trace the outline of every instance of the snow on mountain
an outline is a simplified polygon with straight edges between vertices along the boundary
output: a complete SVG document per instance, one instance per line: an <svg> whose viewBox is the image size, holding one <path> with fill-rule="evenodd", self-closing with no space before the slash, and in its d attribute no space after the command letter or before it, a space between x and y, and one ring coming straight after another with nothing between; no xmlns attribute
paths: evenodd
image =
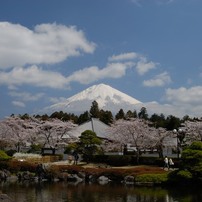
<svg viewBox="0 0 202 202"><path fill-rule="evenodd" d="M100 85L94 85L79 93L69 98L64 101L47 107L40 112L50 114L56 111L63 111L63 112L79 114L85 112L85 111L89 111L93 101L95 100L98 104L100 109L107 110L111 111L112 113L116 113L121 109L122 109L126 112L129 110L135 110L135 105L140 105L143 103L138 100L118 90L113 88L108 85L102 84L98 84Z"/></svg>

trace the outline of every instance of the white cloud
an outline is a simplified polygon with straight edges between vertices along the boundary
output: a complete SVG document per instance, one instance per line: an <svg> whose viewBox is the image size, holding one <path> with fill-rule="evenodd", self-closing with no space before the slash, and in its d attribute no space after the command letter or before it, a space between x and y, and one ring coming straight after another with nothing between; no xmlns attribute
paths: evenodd
<svg viewBox="0 0 202 202"><path fill-rule="evenodd" d="M160 5L165 4L169 4L174 2L176 0L153 0L153 2ZM138 6L142 6L143 3L148 1L146 0L131 0L131 2Z"/></svg>
<svg viewBox="0 0 202 202"><path fill-rule="evenodd" d="M143 75L149 71L156 68L158 64L153 62L152 61L148 62L146 57L141 57L141 59L137 62L136 69L139 75Z"/></svg>
<svg viewBox="0 0 202 202"><path fill-rule="evenodd" d="M157 75L152 79L143 81L143 85L149 87L157 87L155 86L161 87L165 85L170 83L171 81L170 75L166 72L163 73L158 75Z"/></svg>
<svg viewBox="0 0 202 202"><path fill-rule="evenodd" d="M19 101L12 101L12 103L14 106L24 108L25 106L25 104L23 102Z"/></svg>
<svg viewBox="0 0 202 202"><path fill-rule="evenodd" d="M170 104L159 105L161 104L156 104L155 106L149 105L147 106L152 110L157 110L156 112L162 113L168 115L174 115L178 117L182 117L186 115L188 115L192 117L201 117L202 105L201 106L202 100L202 86L195 86L190 88L186 88L182 87L177 89L172 89L170 88L166 90L164 101L168 102Z"/></svg>
<svg viewBox="0 0 202 202"><path fill-rule="evenodd" d="M153 62L148 60L145 56L135 52L130 52L126 53L123 53L118 55L114 55L108 58L109 61L121 61L126 60L136 62L134 64L136 63L135 68L139 75L143 75L149 71L156 68L158 64L158 63Z"/></svg>
<svg viewBox="0 0 202 202"><path fill-rule="evenodd" d="M108 58L108 59L111 63L111 61L115 61L130 60L135 59L141 56L137 53L133 52L128 52L130 53L125 53L118 55L114 55Z"/></svg>
<svg viewBox="0 0 202 202"><path fill-rule="evenodd" d="M107 78L120 78L126 74L126 70L131 67L134 66L134 62L128 62L124 63L109 63L104 69L99 69L99 67L95 66L90 67L82 69L73 73L68 77L64 76L58 72L46 71L34 65L27 68L19 67L14 67L11 71L5 72L0 72L0 85L6 85L12 87L9 89L15 89L16 86L26 85L30 85L40 87L46 87L58 89L69 88L70 82L78 82L82 84L88 84L92 82Z"/></svg>
<svg viewBox="0 0 202 202"><path fill-rule="evenodd" d="M193 86L195 87L187 88L183 87L176 89L172 89L170 88L166 90L166 100L176 105L186 104L194 106L195 105L201 105L202 101L202 86Z"/></svg>
<svg viewBox="0 0 202 202"><path fill-rule="evenodd" d="M60 98L56 97L53 97L49 98L49 101L54 104L56 103L63 102L67 100L67 98L63 97L58 97Z"/></svg>
<svg viewBox="0 0 202 202"><path fill-rule="evenodd" d="M78 82L82 84L87 84L103 79L110 78L114 78L114 79L123 77L126 73L126 70L129 68L134 67L140 75L142 75L151 70L157 67L157 63L152 62L152 61L148 62L146 57L138 53L134 52L129 52L127 53L123 53L118 55L114 55L108 58L108 60L112 63L108 63L105 68L101 69L99 67L95 66L88 67L81 70L75 72L67 78L68 82L68 83L73 82ZM162 79L161 80L162 82L164 78L164 83L167 82L168 84L168 75L161 75L157 76Z"/></svg>
<svg viewBox="0 0 202 202"><path fill-rule="evenodd" d="M93 66L82 69L72 73L70 76L66 77L58 72L44 70L40 67L34 65L26 67L14 67L13 69L9 70L0 71L0 85L7 85L11 89L17 89L17 87L24 85L28 85L38 87L45 87L58 89L69 88L71 82L77 82L83 84L88 84L98 80L110 78L115 79L120 78L126 75L127 68L135 68L141 76L142 75L151 70L157 67L157 63L151 62L153 61L148 62L146 57L137 53L133 52L125 53L118 55L114 55L111 57L109 57L110 62L102 69L97 66ZM155 80L145 81L144 85L161 85L165 84L169 80L168 76L164 75L160 75L155 78ZM157 78L158 80L159 83L157 83Z"/></svg>
<svg viewBox="0 0 202 202"><path fill-rule="evenodd" d="M138 6L142 5L140 4L141 0L131 0L131 2Z"/></svg>
<svg viewBox="0 0 202 202"><path fill-rule="evenodd" d="M13 92L9 92L9 95L13 97L20 98L18 99L25 101L23 102L32 101L36 101L43 97L44 95L44 93L31 94L27 92L17 92L11 91Z"/></svg>
<svg viewBox="0 0 202 202"><path fill-rule="evenodd" d="M10 67L19 66L23 66L27 64L43 64L41 63L51 64L63 61L69 57L74 56L78 56L82 52L88 53L92 53L95 49L95 44L87 40L83 31L79 30L74 26L67 27L63 25L59 25L55 23L51 24L43 24L35 26L33 31L23 26L18 24L14 24L7 22L0 22L0 69L5 69Z"/></svg>
<svg viewBox="0 0 202 202"><path fill-rule="evenodd" d="M72 82L74 81L79 82L83 84L88 84L95 81L102 79L109 78L119 78L125 75L126 74L126 70L131 67L134 66L134 63L129 62L125 63L113 63L107 64L106 68L100 69L96 66L89 67L75 72L70 76L67 78L68 82Z"/></svg>
<svg viewBox="0 0 202 202"><path fill-rule="evenodd" d="M158 2L156 3L165 4L169 4L174 2L176 0L155 0Z"/></svg>
<svg viewBox="0 0 202 202"><path fill-rule="evenodd" d="M16 86L25 85L31 85L41 87L59 88L63 88L66 87L67 83L66 79L64 76L57 72L47 71L45 71L36 66L31 66L27 68L17 67L13 68L11 71L7 72L0 72L0 85Z"/></svg>

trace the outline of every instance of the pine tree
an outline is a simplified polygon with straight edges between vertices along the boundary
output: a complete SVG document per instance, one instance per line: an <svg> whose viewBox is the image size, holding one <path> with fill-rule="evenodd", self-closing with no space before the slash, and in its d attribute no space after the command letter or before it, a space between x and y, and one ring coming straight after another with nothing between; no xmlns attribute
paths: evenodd
<svg viewBox="0 0 202 202"><path fill-rule="evenodd" d="M109 125L112 123L113 123L113 116L111 111L107 111L101 110L100 113L100 121L101 121L106 124Z"/></svg>
<svg viewBox="0 0 202 202"><path fill-rule="evenodd" d="M100 112L98 104L95 100L94 102L93 100L92 105L90 109L90 113L93 118L99 118L100 114Z"/></svg>
<svg viewBox="0 0 202 202"><path fill-rule="evenodd" d="M87 110L86 113L85 111L82 115L81 113L79 117L78 116L77 124L79 124L79 125L83 123L88 121L89 120L90 120L89 114Z"/></svg>
<svg viewBox="0 0 202 202"><path fill-rule="evenodd" d="M139 118L147 120L148 119L148 115L147 110L145 107L143 107L140 109L140 113L139 111L138 116Z"/></svg>
<svg viewBox="0 0 202 202"><path fill-rule="evenodd" d="M115 116L115 118L116 120L121 119L125 119L125 114L123 110L124 109L120 109L119 111Z"/></svg>

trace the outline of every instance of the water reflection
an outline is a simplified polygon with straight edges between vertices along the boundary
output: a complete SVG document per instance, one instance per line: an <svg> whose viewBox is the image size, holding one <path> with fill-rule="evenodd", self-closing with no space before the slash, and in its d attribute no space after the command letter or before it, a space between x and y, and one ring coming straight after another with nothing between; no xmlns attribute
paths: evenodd
<svg viewBox="0 0 202 202"><path fill-rule="evenodd" d="M83 184L81 183L76 185L65 182L55 182L51 183L45 182L37 183L39 182L27 183L24 182L22 183L17 182L13 183L6 182L0 184L0 189L9 196L16 202L155 202L179 202L183 201L190 202L198 202L202 201L202 195L199 190L195 189L194 190L185 188L165 189L158 187L140 187L128 186L113 184L102 185L96 184Z"/></svg>

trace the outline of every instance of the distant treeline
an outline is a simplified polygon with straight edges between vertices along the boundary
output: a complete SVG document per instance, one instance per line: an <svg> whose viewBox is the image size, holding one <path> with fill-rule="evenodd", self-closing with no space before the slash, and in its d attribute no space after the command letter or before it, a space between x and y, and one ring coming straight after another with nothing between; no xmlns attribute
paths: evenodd
<svg viewBox="0 0 202 202"><path fill-rule="evenodd" d="M112 112L107 110L107 111L100 109L98 103L95 101L93 101L90 110L83 113L79 115L75 115L74 113L69 113L61 111L59 112L55 112L50 115L45 114L41 115L34 115L34 117L44 120L55 118L59 119L63 121L71 121L74 123L79 125L90 120L92 119L90 118L97 118L101 121L108 125L112 124L115 120L121 119L125 119L125 120L133 118L139 118L144 119L150 121L153 126L157 128L162 127L167 129L168 130L172 130L180 127L182 123L183 123L188 120L192 121L199 120L199 118L191 118L187 115L182 118L178 118L178 117L172 115L166 116L163 114L158 114L154 113L153 115L149 116L145 107L142 107L138 113L136 110L132 111L130 110L126 112L125 113L123 109L121 109L113 116ZM30 117L27 113L23 115L19 115L22 119L26 119ZM10 116L14 116L13 114Z"/></svg>

